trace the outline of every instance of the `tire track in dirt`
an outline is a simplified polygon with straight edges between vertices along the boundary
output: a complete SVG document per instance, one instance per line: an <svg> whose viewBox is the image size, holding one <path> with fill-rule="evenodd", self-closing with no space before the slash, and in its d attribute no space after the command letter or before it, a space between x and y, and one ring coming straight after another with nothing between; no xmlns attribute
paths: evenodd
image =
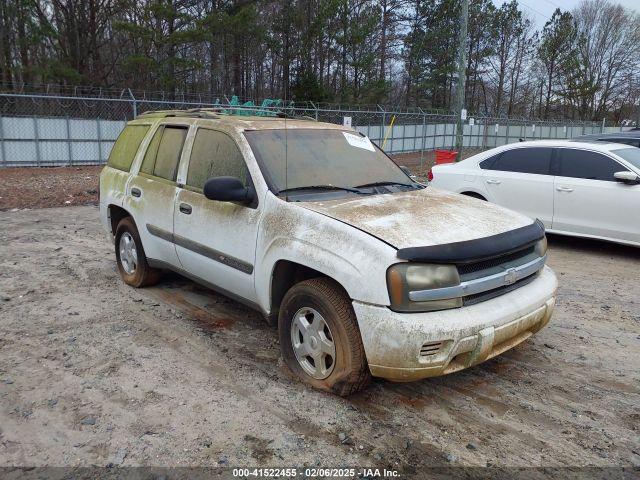
<svg viewBox="0 0 640 480"><path fill-rule="evenodd" d="M218 378L224 378L226 386L240 396L249 400L278 419L290 429L300 435L321 440L328 444L334 444L340 429L329 429L294 413L285 407L280 407L278 403L264 398L235 380L229 373L230 369L227 365L210 361L203 362L206 352L200 352L194 356L192 351L185 352L180 343L170 338L169 344L182 355L188 355L204 369L208 370ZM153 297L179 310L188 321L193 321L208 332L236 325L246 319L229 313L225 307L222 317L220 311L213 312L202 308L197 304L207 304L207 291L199 290L200 301L184 294L173 287L162 286L148 290ZM443 451L432 445L412 442L407 449L407 439L402 439L397 445L387 444L382 450L395 452L395 461L403 463L405 468L412 465L412 455L420 455L423 461L428 461L435 466L446 466ZM250 365L277 380L284 379L298 388L306 389L279 359L279 353L275 358L278 366L264 364L264 357L254 356ZM377 431L369 427L370 423L361 422L358 427L358 432L350 434L350 439L360 450L368 454L380 448L371 441L377 437ZM327 396L327 400L359 405L359 413L367 416L368 420L374 419L378 421L384 416L374 408L350 399L344 400L318 391L317 394ZM267 330L270 335L277 340L276 330L265 325L258 327L259 331ZM360 455L361 465L367 465L368 457ZM235 346L238 351L247 351L243 348L228 342L229 349ZM210 299L216 299L217 294L210 292ZM259 322L265 321L256 314L255 320ZM195 289L189 288L190 294Z"/></svg>
<svg viewBox="0 0 640 480"><path fill-rule="evenodd" d="M232 462L280 466L300 463L385 465L411 472L435 465L638 465L639 360L637 353L639 323L637 275L640 257L634 250L602 243L550 239L550 259L561 281L557 311L549 327L515 349L470 370L406 385L375 380L368 390L346 399L311 390L296 380L280 362L276 329L267 326L255 312L182 278L168 275L157 288L134 290L122 284L115 269L113 248L105 241L93 207L70 208L0 213L0 293L11 298L0 303L0 366L0 380L11 377L13 384L0 384L0 463L27 461L35 465L106 464L120 448L128 448L125 464L166 465L216 465L222 456ZM85 415L95 415L96 425L79 425ZM351 440L342 445L337 435L343 431ZM52 436L38 436L46 424Z"/></svg>

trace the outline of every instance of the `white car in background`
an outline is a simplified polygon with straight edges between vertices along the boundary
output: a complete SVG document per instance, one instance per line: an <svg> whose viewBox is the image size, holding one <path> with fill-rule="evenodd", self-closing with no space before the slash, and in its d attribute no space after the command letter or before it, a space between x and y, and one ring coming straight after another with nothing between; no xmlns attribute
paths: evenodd
<svg viewBox="0 0 640 480"><path fill-rule="evenodd" d="M431 185L437 188L467 195L498 204L542 221L548 232L606 240L640 247L640 149L624 144L545 140L522 142L499 147L471 157L455 164L433 166Z"/></svg>

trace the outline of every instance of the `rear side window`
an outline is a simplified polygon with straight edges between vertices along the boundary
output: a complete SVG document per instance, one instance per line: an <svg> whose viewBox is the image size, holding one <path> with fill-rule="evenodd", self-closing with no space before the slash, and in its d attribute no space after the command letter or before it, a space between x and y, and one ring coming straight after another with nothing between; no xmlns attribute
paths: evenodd
<svg viewBox="0 0 640 480"><path fill-rule="evenodd" d="M500 154L490 167L491 170L514 172L532 174L549 175L552 153L552 148L532 147L534 148L517 148L506 151Z"/></svg>
<svg viewBox="0 0 640 480"><path fill-rule="evenodd" d="M129 171L135 156L142 141L149 130L150 125L127 125L119 136L112 148L108 160L107 165L113 168L127 172Z"/></svg>
<svg viewBox="0 0 640 480"><path fill-rule="evenodd" d="M156 132L146 151L141 168L141 172L169 180L175 181L179 162L188 128L175 126L161 126Z"/></svg>
<svg viewBox="0 0 640 480"><path fill-rule="evenodd" d="M617 181L614 177L615 172L627 170L621 164L606 156L596 152L574 149L559 149L558 152L559 167L558 176L586 179L608 181Z"/></svg>
<svg viewBox="0 0 640 480"><path fill-rule="evenodd" d="M480 168L485 169L491 169L492 164L496 161L499 156L500 155L496 155L489 158L479 163Z"/></svg>
<svg viewBox="0 0 640 480"><path fill-rule="evenodd" d="M144 156L140 171L147 174L152 175L154 169L156 156L159 144L164 128L165 127L159 127L156 131L151 141L148 146Z"/></svg>
<svg viewBox="0 0 640 480"><path fill-rule="evenodd" d="M202 189L205 183L209 178L221 176L230 176L238 178L246 185L248 172L243 156L235 142L232 138L221 132L200 128L196 134L191 152L186 184L195 188Z"/></svg>

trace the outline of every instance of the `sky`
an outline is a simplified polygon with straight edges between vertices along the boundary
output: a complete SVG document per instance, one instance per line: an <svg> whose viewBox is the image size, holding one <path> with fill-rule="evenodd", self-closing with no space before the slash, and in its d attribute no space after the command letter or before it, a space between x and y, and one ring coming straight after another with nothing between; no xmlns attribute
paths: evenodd
<svg viewBox="0 0 640 480"><path fill-rule="evenodd" d="M538 29L542 28L546 22L551 16L556 8L563 10L571 10L579 4L582 0L518 0L522 10L526 12L533 21ZM633 10L640 12L640 0L609 0L613 3L616 3ZM506 2L502 0L492 0L497 7Z"/></svg>

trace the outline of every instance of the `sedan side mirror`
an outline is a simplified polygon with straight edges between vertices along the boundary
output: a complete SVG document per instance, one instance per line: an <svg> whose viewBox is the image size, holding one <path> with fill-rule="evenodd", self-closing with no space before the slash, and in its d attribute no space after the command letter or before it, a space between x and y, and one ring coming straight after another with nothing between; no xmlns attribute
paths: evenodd
<svg viewBox="0 0 640 480"><path fill-rule="evenodd" d="M625 171L614 172L614 177L620 182L627 184L640 184L640 177L636 174L630 171L625 170Z"/></svg>
<svg viewBox="0 0 640 480"><path fill-rule="evenodd" d="M222 176L211 178L205 182L203 190L204 196L211 200L231 202L249 203L254 200L255 194L253 188L245 187L241 180L235 177Z"/></svg>

